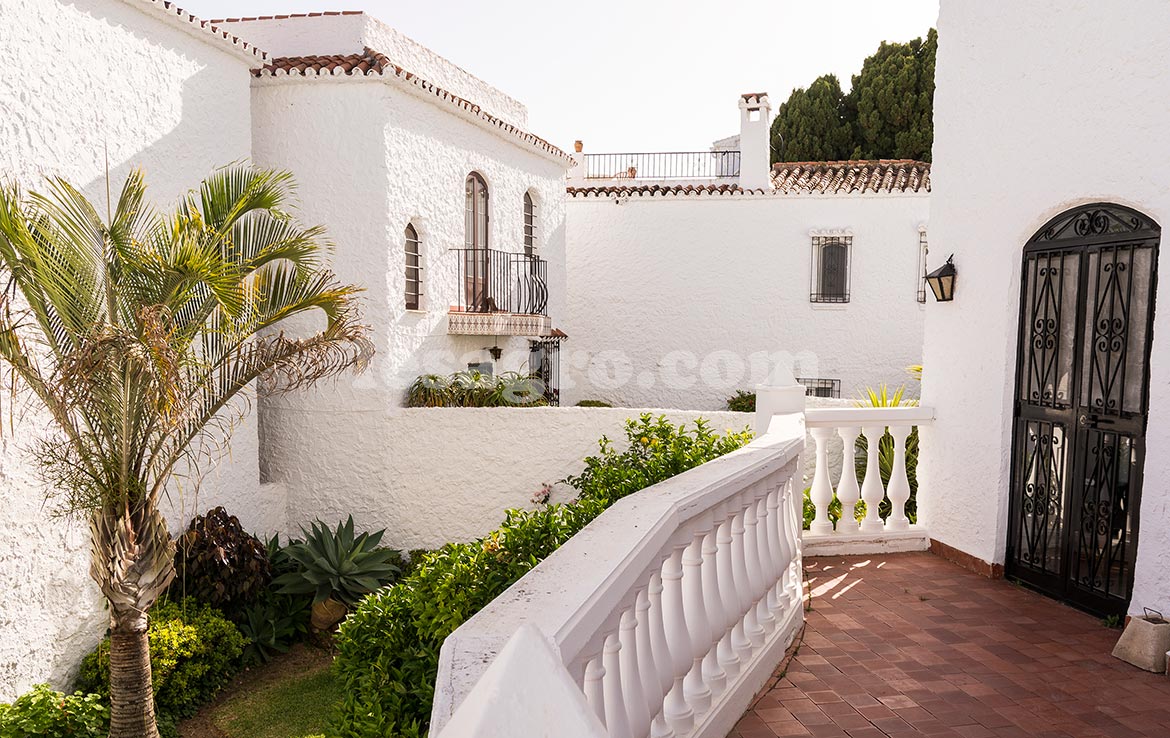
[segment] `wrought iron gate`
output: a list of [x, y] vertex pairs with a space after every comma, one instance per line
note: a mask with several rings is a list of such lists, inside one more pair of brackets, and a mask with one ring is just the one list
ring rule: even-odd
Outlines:
[[1030, 240], [1024, 249], [1012, 465], [1012, 482], [1006, 574], [1048, 594], [1099, 614], [1125, 614], [1129, 602], [1136, 548], [1148, 401], [1149, 362], [1160, 228], [1149, 218], [1125, 207], [1100, 203], [1076, 208], [1053, 219]]

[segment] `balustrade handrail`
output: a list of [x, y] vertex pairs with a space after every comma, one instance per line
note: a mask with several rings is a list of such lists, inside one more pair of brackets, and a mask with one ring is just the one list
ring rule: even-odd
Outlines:
[[612, 738], [645, 738], [654, 720], [660, 733], [668, 727], [677, 738], [725, 735], [774, 668], [802, 618], [799, 555], [800, 460], [805, 434], [802, 414], [776, 416], [767, 433], [741, 449], [620, 500], [448, 637], [442, 647], [431, 726], [431, 735], [437, 735], [489, 665], [487, 655], [497, 654], [522, 626], [535, 624]]
[[849, 424], [872, 423], [897, 424], [908, 423], [915, 425], [930, 423], [934, 418], [934, 409], [929, 407], [915, 406], [903, 407], [855, 407], [809, 408], [806, 412], [806, 426], [810, 428], [819, 427], [836, 427]]

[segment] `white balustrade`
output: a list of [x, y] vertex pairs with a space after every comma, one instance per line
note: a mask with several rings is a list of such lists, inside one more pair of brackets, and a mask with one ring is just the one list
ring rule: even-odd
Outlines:
[[[714, 738], [725, 737], [777, 665], [804, 617], [799, 594], [799, 514], [790, 501], [793, 479], [799, 480], [804, 429], [798, 415], [777, 415], [769, 432], [744, 448], [619, 501], [449, 637], [442, 648], [431, 734], [448, 738], [442, 730], [459, 701], [469, 694], [490, 660], [482, 654], [499, 652], [523, 624], [535, 625], [559, 659], [566, 679], [578, 689], [582, 708], [596, 716], [609, 738]], [[553, 716], [548, 735], [559, 732]]]
[[[803, 536], [804, 554], [861, 553], [925, 549], [929, 542], [923, 521], [911, 522], [905, 510], [911, 491], [906, 464], [906, 442], [916, 427], [928, 424], [933, 420], [933, 410], [921, 407], [896, 407], [892, 408], [819, 408], [806, 411], [806, 427], [815, 447], [815, 465], [808, 499], [816, 512]], [[881, 443], [888, 436], [892, 440], [893, 453], [888, 484], [883, 484], [880, 461]], [[856, 448], [860, 438], [865, 438], [866, 456], [862, 483], [858, 486]], [[838, 467], [831, 459], [835, 444], [840, 442], [840, 467], [835, 491], [831, 474]], [[891, 512], [884, 521], [881, 516], [880, 507], [888, 498]], [[865, 512], [861, 522], [857, 521], [857, 505], [864, 502]], [[830, 508], [835, 499], [840, 505], [840, 513], [831, 515]], [[921, 499], [924, 491], [919, 487], [916, 498]]]

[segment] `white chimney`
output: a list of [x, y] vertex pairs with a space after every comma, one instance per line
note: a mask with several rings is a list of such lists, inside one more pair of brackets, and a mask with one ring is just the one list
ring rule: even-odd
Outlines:
[[740, 96], [739, 105], [741, 114], [740, 147], [741, 155], [739, 185], [745, 189], [768, 189], [770, 185], [770, 141], [771, 107], [766, 91], [760, 93], [746, 93]]

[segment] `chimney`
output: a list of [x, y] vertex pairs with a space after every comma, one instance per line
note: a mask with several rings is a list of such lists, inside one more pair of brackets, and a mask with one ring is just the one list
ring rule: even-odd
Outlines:
[[745, 189], [768, 189], [770, 185], [770, 137], [771, 109], [769, 100], [766, 92], [741, 94], [739, 102], [741, 115], [740, 146], [741, 155], [739, 185]]

